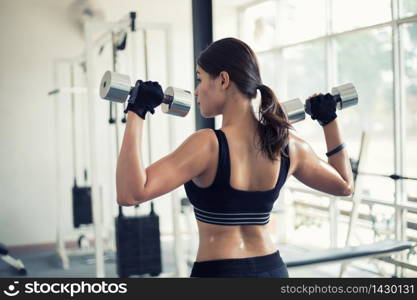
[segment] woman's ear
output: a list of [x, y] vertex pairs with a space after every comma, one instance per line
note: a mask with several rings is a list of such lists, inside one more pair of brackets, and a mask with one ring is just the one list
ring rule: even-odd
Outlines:
[[221, 73], [220, 71], [219, 77], [222, 90], [223, 89], [225, 89], [229, 87], [230, 83], [230, 79], [229, 75], [226, 71], [222, 71]]

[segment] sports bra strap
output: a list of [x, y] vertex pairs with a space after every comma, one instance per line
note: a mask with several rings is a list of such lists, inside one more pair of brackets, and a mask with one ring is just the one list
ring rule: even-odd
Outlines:
[[218, 140], [219, 148], [219, 153], [218, 164], [215, 181], [214, 183], [218, 185], [228, 186], [228, 185], [230, 178], [231, 173], [229, 150], [227, 140], [225, 135], [223, 131], [219, 130], [215, 130], [216, 135]]

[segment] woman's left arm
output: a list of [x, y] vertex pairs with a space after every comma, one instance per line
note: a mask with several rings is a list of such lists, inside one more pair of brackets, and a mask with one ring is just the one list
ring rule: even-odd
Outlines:
[[130, 206], [139, 204], [169, 192], [202, 173], [207, 169], [216, 139], [212, 130], [208, 129], [203, 129], [196, 132], [186, 140], [173, 152], [146, 168], [143, 166], [141, 147], [144, 120], [133, 112], [129, 111], [121, 149], [118, 158], [116, 174], [117, 201], [119, 205], [126, 206]]

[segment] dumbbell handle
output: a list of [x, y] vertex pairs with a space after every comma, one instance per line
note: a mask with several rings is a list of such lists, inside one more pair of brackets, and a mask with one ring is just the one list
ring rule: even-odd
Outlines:
[[[356, 105], [358, 102], [358, 95], [356, 89], [352, 83], [346, 83], [333, 88], [331, 93], [336, 104], [336, 108], [339, 110], [344, 109], [348, 107]], [[302, 103], [300, 99], [297, 98], [295, 99], [283, 102], [282, 105], [284, 110], [287, 114], [290, 123], [295, 123], [301, 121], [305, 119], [305, 112], [309, 113], [310, 105], [310, 100], [306, 100], [305, 104]]]
[[[173, 102], [174, 97], [170, 95], [164, 93], [164, 97], [162, 101], [162, 103], [169, 104]], [[131, 103], [132, 103], [131, 98], [132, 97], [128, 97], [128, 102]], [[129, 96], [131, 92], [134, 87], [131, 87], [130, 91], [129, 92]], [[169, 87], [166, 89], [171, 88], [173, 87]]]
[[[356, 89], [352, 83], [346, 83], [332, 88], [331, 94], [333, 98], [333, 99], [336, 103], [336, 109], [340, 110], [357, 104], [358, 102], [358, 95]], [[311, 101], [309, 98], [305, 103], [305, 110], [310, 116], [311, 114]]]

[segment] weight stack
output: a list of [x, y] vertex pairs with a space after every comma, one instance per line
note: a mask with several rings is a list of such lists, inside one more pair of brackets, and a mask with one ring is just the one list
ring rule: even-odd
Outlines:
[[82, 224], [89, 225], [87, 224], [92, 224], [92, 214], [91, 191], [91, 187], [79, 187], [74, 185], [72, 190], [73, 210], [73, 223], [75, 228], [78, 228]]
[[157, 276], [162, 272], [161, 253], [159, 222], [159, 216], [152, 211], [149, 215], [143, 216], [129, 216], [119, 215], [115, 220], [116, 224], [117, 270], [119, 277], [128, 277], [132, 275], [138, 275], [149, 274], [152, 276]]

